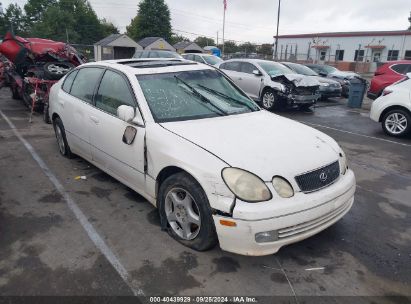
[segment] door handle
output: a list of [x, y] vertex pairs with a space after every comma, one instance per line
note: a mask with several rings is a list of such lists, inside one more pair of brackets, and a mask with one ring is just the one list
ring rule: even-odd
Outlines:
[[95, 124], [99, 124], [99, 122], [98, 118], [94, 116], [90, 116], [90, 118]]

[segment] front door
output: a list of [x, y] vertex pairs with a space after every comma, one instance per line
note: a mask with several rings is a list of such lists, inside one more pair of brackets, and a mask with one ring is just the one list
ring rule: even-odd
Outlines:
[[[101, 166], [111, 174], [119, 179], [124, 183], [139, 192], [144, 192], [144, 152], [145, 128], [133, 125], [122, 120], [117, 117], [117, 108], [122, 105], [129, 105], [136, 109], [137, 105], [135, 96], [126, 77], [119, 73], [106, 69], [95, 97], [95, 108], [91, 111], [89, 119], [92, 125], [90, 135], [91, 141], [92, 157], [95, 162]], [[123, 136], [127, 127], [131, 127], [137, 130], [136, 136], [132, 144], [126, 144], [123, 140]]]

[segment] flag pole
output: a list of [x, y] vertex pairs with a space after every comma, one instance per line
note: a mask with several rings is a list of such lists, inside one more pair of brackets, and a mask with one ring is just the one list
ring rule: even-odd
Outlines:
[[226, 9], [226, 0], [224, 0], [224, 7], [223, 24], [223, 45], [222, 52], [224, 58], [225, 52], [225, 25]]

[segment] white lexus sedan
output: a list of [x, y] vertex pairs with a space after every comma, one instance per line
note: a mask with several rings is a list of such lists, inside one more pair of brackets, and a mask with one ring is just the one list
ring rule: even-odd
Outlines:
[[264, 255], [276, 253], [282, 246], [302, 240], [323, 230], [341, 219], [350, 209], [354, 201], [355, 179], [353, 172], [348, 168], [346, 157], [340, 146], [330, 137], [314, 129], [261, 109], [226, 76], [211, 66], [178, 59], [134, 59], [85, 64], [75, 69], [51, 88], [49, 112], [61, 154], [69, 158], [75, 154], [87, 160], [142, 195], [159, 210], [162, 227], [177, 241], [196, 250], [207, 250], [219, 243], [223, 250], [246, 255]]

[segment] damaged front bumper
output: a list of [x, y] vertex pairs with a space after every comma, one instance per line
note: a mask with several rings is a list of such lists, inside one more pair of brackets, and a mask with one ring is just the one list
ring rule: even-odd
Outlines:
[[[297, 192], [294, 197], [284, 200], [273, 199], [270, 201], [257, 204], [249, 204], [237, 205], [232, 218], [228, 218], [221, 215], [213, 215], [220, 246], [223, 250], [239, 254], [257, 256], [274, 254], [283, 246], [300, 241], [316, 234], [337, 222], [350, 210], [354, 202], [355, 184], [355, 177], [352, 171], [348, 170], [346, 174], [341, 176], [338, 181], [324, 189], [311, 193]], [[230, 220], [236, 223], [229, 227], [221, 224], [221, 220]]]
[[288, 102], [292, 104], [312, 104], [316, 102], [321, 96], [320, 94], [306, 95], [297, 95], [289, 94], [287, 97]]

